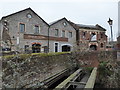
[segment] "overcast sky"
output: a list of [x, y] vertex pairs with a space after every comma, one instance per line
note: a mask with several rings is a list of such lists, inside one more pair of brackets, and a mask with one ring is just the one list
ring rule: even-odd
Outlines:
[[36, 13], [48, 23], [52, 22], [61, 18], [65, 17], [69, 20], [79, 24], [91, 25], [95, 25], [98, 24], [107, 29], [107, 33], [106, 33], [110, 38], [110, 28], [108, 23], [107, 22], [109, 18], [113, 19], [113, 33], [114, 39], [115, 41], [118, 33], [118, 0], [1, 0], [0, 5], [1, 10], [0, 14], [0, 18], [2, 18], [2, 17], [13, 13], [27, 8], [29, 7], [33, 9]]

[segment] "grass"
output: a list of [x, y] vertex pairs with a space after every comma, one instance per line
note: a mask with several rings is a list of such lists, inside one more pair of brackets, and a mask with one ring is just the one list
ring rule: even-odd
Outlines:
[[[52, 56], [56, 55], [67, 54], [71, 52], [51, 52], [49, 53], [38, 53], [26, 54], [17, 54], [20, 58], [25, 59], [30, 57], [31, 56], [42, 56], [43, 57], [48, 56]], [[12, 58], [17, 55], [5, 55], [7, 56], [3, 56], [3, 58], [8, 59]]]

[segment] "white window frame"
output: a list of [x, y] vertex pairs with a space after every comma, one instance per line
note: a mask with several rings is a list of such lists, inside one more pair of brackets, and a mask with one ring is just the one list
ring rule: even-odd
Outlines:
[[54, 48], [54, 53], [55, 51], [55, 43], [58, 43], [58, 53], [60, 51], [59, 42], [54, 42], [54, 46], [53, 44]]

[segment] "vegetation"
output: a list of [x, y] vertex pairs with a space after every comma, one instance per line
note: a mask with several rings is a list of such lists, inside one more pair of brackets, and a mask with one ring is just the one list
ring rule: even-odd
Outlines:
[[2, 57], [8, 59], [13, 58], [17, 56], [22, 59], [26, 59], [31, 56], [45, 56], [43, 57], [47, 56], [51, 56], [58, 55], [67, 54], [71, 52], [53, 52], [49, 53], [38, 53], [26, 54], [20, 54], [8, 55]]
[[86, 67], [82, 68], [87, 72], [90, 72], [91, 73], [93, 69], [93, 67]]

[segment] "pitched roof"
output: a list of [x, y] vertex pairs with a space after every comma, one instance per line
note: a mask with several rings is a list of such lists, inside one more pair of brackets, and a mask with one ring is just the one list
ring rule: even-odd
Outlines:
[[97, 24], [95, 26], [93, 25], [86, 25], [80, 24], [76, 24], [70, 21], [69, 21], [74, 28], [78, 30], [81, 29], [86, 29], [99, 30], [106, 31], [106, 29]]
[[54, 21], [48, 24], [51, 26], [55, 24], [60, 21], [65, 20], [69, 23], [67, 24], [70, 24], [76, 31], [76, 27], [75, 29], [72, 24], [65, 18], [65, 17], [60, 19], [55, 21]]
[[45, 23], [49, 26], [50, 25], [46, 22], [36, 13], [29, 7], [30, 8], [27, 8], [23, 10], [16, 12], [6, 16], [3, 16], [1, 20], [10, 16], [12, 16], [21, 12], [25, 11], [30, 10], [36, 15]]
[[58, 20], [54, 21], [48, 24], [51, 25], [52, 25], [60, 21], [64, 20], [65, 19], [68, 23], [68, 21], [65, 17], [63, 18], [62, 18]]

